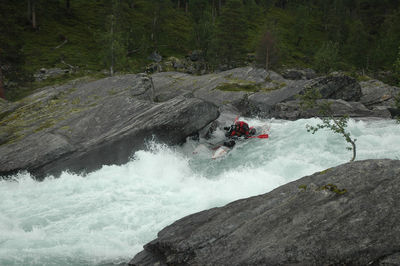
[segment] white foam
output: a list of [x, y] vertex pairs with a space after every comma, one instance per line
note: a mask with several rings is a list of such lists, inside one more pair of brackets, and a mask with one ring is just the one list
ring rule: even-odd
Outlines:
[[[327, 130], [318, 131], [314, 136], [305, 130], [305, 123], [316, 124], [320, 120], [314, 119], [293, 121], [265, 120], [251, 119], [249, 123], [259, 128], [271, 124], [270, 139], [250, 139], [246, 142], [239, 143], [223, 160], [212, 160], [205, 156], [193, 156], [188, 150], [192, 142], [182, 149], [153, 144], [149, 151], [139, 151], [129, 163], [121, 166], [105, 166], [100, 170], [83, 177], [65, 172], [61, 177], [56, 179], [49, 178], [42, 182], [33, 181], [27, 173], [21, 173], [15, 178], [19, 181], [0, 181], [0, 265], [92, 265], [101, 263], [126, 261], [142, 249], [142, 245], [155, 238], [158, 231], [174, 221], [188, 214], [213, 207], [220, 206], [234, 200], [268, 192], [276, 187], [301, 177], [348, 161], [351, 157], [351, 153], [345, 149], [347, 145], [343, 138]], [[392, 121], [358, 121], [350, 120], [349, 130], [357, 139], [357, 159], [378, 158], [400, 159], [400, 126]]]

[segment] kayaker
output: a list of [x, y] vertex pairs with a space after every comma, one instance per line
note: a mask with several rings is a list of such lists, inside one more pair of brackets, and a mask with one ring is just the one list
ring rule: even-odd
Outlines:
[[242, 121], [236, 121], [234, 125], [232, 125], [229, 127], [224, 127], [225, 132], [226, 130], [225, 136], [231, 139], [225, 142], [224, 141], [224, 146], [226, 146], [230, 148], [234, 146], [235, 145], [235, 141], [234, 140], [240, 137], [243, 137], [247, 139], [250, 136], [252, 136], [256, 134], [256, 130], [252, 127], [253, 128], [249, 128], [249, 126], [246, 122]]

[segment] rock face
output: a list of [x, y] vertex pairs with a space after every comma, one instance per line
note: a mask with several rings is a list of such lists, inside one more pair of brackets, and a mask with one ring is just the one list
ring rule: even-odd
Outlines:
[[177, 221], [158, 233], [158, 238], [145, 245], [144, 250], [135, 256], [129, 265], [400, 265], [400, 196], [399, 192], [400, 161], [388, 160], [368, 160], [349, 163], [308, 176], [278, 188], [266, 194], [236, 201], [220, 208], [215, 208], [194, 214]]
[[71, 73], [75, 71], [72, 68], [68, 69], [53, 68], [49, 69], [42, 68], [39, 72], [34, 74], [34, 77], [36, 81], [42, 81], [52, 77], [55, 77]]
[[312, 79], [317, 77], [317, 76], [314, 70], [310, 69], [288, 69], [282, 72], [282, 76], [286, 79], [296, 80], [307, 79]]
[[[333, 110], [335, 116], [342, 116], [344, 112], [352, 117], [368, 116], [390, 118], [389, 106], [382, 106], [375, 108], [366, 108], [361, 101], [365, 99], [367, 91], [362, 91], [360, 84], [354, 78], [341, 74], [336, 74], [315, 78], [311, 70], [298, 72], [291, 70], [284, 75], [295, 80], [287, 79], [272, 71], [267, 71], [250, 67], [244, 67], [216, 73], [199, 76], [195, 76], [178, 72], [165, 72], [153, 74], [155, 100], [161, 102], [166, 101], [181, 94], [191, 94], [196, 97], [215, 104], [221, 108], [228, 105], [238, 110], [242, 116], [256, 116], [268, 118], [272, 117], [288, 119], [306, 118], [318, 115], [314, 110], [306, 112], [301, 111], [296, 100], [297, 95], [302, 93], [308, 88], [317, 88], [324, 99], [329, 99], [335, 103]], [[294, 73], [298, 74], [300, 78], [290, 77]]]
[[[323, 99], [341, 99], [347, 101], [358, 101], [361, 96], [361, 87], [355, 79], [344, 75], [332, 75], [308, 80], [310, 81], [299, 80], [295, 82], [289, 83], [285, 86], [269, 92], [257, 92], [249, 96], [247, 101], [245, 103], [246, 108], [249, 115], [260, 115], [268, 117], [273, 117], [283, 109], [278, 106], [281, 103], [295, 100], [297, 95], [302, 94], [307, 88], [317, 88], [320, 92]], [[301, 118], [301, 113], [296, 110], [296, 114], [292, 114], [286, 113], [284, 116], [289, 117], [296, 117]], [[287, 112], [291, 109], [286, 109]], [[305, 117], [309, 117], [307, 114]]]
[[145, 141], [154, 137], [160, 141], [173, 145], [183, 142], [187, 136], [196, 132], [217, 118], [219, 114], [216, 106], [212, 104], [196, 98], [176, 97], [162, 103], [153, 103], [154, 88], [150, 77], [143, 74], [112, 77], [92, 82], [75, 83], [42, 90], [24, 99], [16, 110], [5, 116], [0, 122], [0, 131], [7, 134], [0, 135], [1, 139], [0, 152], [0, 176], [14, 173], [20, 170], [27, 170], [40, 178], [48, 174], [57, 174], [61, 171], [67, 169], [78, 172], [95, 170], [105, 164], [119, 164], [127, 162], [134, 151], [145, 147]]
[[[257, 69], [249, 67], [244, 68], [239, 68], [217, 73], [209, 74], [200, 76], [196, 76], [178, 72], [164, 72], [153, 74], [152, 77], [154, 85], [154, 96], [156, 101], [162, 102], [182, 94], [191, 93], [196, 97], [213, 103], [219, 106], [240, 101], [247, 93], [251, 93], [259, 89], [259, 86], [265, 86], [265, 88], [273, 89], [277, 86], [275, 83], [266, 81], [268, 73], [263, 69]], [[229, 89], [225, 89], [220, 85], [225, 85], [227, 84], [238, 85], [237, 89], [233, 88]], [[270, 74], [278, 79], [284, 80], [282, 77], [275, 73]], [[240, 87], [247, 86], [247, 90]]]
[[379, 107], [392, 107], [395, 103], [395, 97], [399, 95], [400, 91], [400, 88], [392, 86], [385, 84], [380, 81], [376, 80], [371, 80], [360, 83], [362, 90], [362, 96], [360, 100], [365, 106], [371, 109]]
[[[386, 110], [381, 111], [377, 110], [372, 111], [367, 108], [362, 104], [358, 102], [349, 102], [342, 100], [337, 100], [330, 99], [326, 100], [330, 103], [330, 108], [334, 116], [338, 117], [342, 116], [347, 115], [354, 118], [361, 117], [385, 117], [390, 118], [390, 113]], [[279, 103], [275, 106], [274, 110], [270, 115], [274, 117], [280, 119], [294, 120], [302, 118], [307, 118], [316, 117], [320, 115], [316, 108], [313, 109], [303, 110], [298, 100], [293, 100], [295, 101], [290, 101]], [[320, 100], [316, 102], [320, 102]]]
[[307, 86], [312, 88], [314, 87], [319, 89], [323, 99], [341, 99], [347, 101], [359, 101], [361, 97], [361, 87], [359, 83], [353, 78], [348, 76], [339, 74], [334, 74], [336, 75], [331, 75], [324, 77], [317, 78], [311, 81]]

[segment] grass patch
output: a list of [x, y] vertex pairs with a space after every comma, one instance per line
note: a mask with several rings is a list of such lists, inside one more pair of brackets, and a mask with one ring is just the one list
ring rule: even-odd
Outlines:
[[347, 191], [346, 189], [340, 189], [336, 186], [338, 185], [330, 184], [326, 184], [328, 185], [325, 185], [321, 187], [320, 186], [320, 190], [325, 190], [333, 192], [337, 194], [338, 195], [342, 195], [348, 192]]
[[224, 83], [214, 88], [217, 90], [233, 92], [238, 92], [242, 91], [249, 92], [256, 92], [261, 90], [261, 86], [257, 84], [248, 84], [230, 83]]
[[54, 121], [46, 120], [48, 121], [43, 122], [39, 127], [34, 130], [34, 132], [38, 132], [51, 127], [54, 125]]

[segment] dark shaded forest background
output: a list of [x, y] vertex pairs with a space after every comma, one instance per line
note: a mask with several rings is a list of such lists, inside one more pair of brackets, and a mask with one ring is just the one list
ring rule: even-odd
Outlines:
[[237, 67], [246, 64], [250, 58], [259, 66], [274, 69], [293, 67], [310, 67], [321, 73], [337, 70], [359, 75], [383, 75], [389, 83], [398, 84], [400, 76], [400, 1], [394, 0], [169, 0], [0, 0], [0, 96], [13, 100], [20, 98], [34, 88], [45, 84], [34, 82], [33, 74], [43, 68], [74, 68], [73, 78], [106, 70], [112, 72], [143, 72], [150, 61], [149, 56], [155, 51], [165, 58], [172, 56], [182, 58], [194, 51], [201, 51], [202, 56], [211, 70], [217, 70], [219, 66]]

